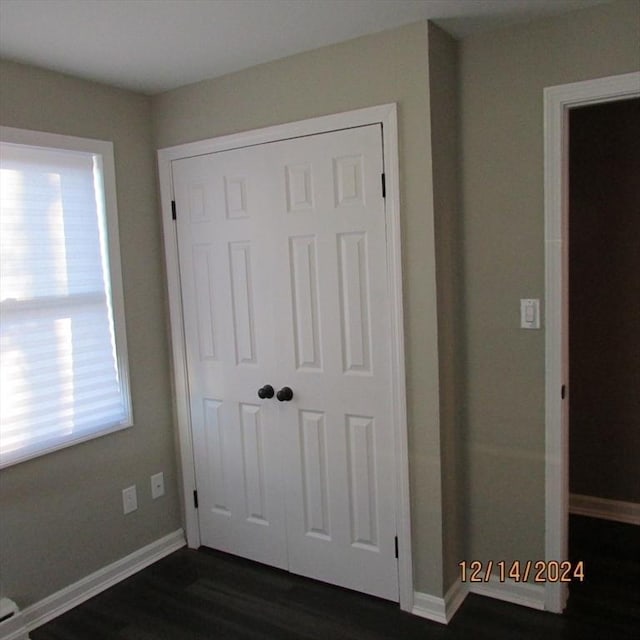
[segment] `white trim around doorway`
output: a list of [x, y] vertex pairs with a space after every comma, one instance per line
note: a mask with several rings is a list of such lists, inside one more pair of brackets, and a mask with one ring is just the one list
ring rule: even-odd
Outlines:
[[184, 144], [164, 149], [158, 151], [159, 175], [171, 328], [175, 406], [180, 456], [182, 488], [187, 542], [190, 547], [196, 548], [201, 544], [197, 512], [192, 498], [196, 483], [189, 406], [189, 400], [176, 229], [172, 214], [173, 189], [171, 164], [174, 160], [292, 138], [381, 123], [383, 132], [384, 166], [386, 182], [387, 260], [392, 309], [391, 328], [393, 423], [396, 454], [396, 521], [398, 540], [398, 575], [400, 608], [410, 612], [414, 605], [411, 541], [407, 420], [402, 291], [397, 111], [395, 103], [378, 106]]
[[[568, 560], [568, 522], [569, 500], [568, 473], [568, 419], [569, 403], [562, 400], [563, 388], [567, 391], [569, 366], [568, 347], [568, 117], [570, 108], [640, 96], [640, 72], [626, 74], [544, 88], [544, 143], [545, 237], [545, 415], [546, 443], [545, 552], [546, 560]], [[560, 614], [565, 607], [568, 595], [567, 584], [548, 582], [545, 586], [545, 609]]]

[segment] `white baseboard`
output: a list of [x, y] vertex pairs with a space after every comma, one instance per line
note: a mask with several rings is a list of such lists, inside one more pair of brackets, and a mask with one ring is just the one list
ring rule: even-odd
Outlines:
[[27, 632], [18, 607], [15, 602], [3, 596], [0, 600], [0, 637], [12, 640], [30, 640]]
[[627, 502], [577, 494], [570, 494], [569, 509], [570, 513], [580, 515], [616, 521], [629, 524], [640, 525], [640, 504], [631, 502]]
[[450, 621], [463, 603], [468, 593], [468, 590], [459, 578], [450, 588], [445, 595], [445, 612], [447, 623]]
[[[157, 561], [184, 546], [186, 542], [183, 530], [180, 529], [91, 574], [71, 585], [26, 608], [15, 617], [20, 619], [15, 621], [23, 630], [30, 631], [44, 624]], [[4, 628], [0, 627], [0, 640], [19, 640], [28, 639], [28, 635], [19, 635], [13, 630], [10, 635], [4, 635]]]
[[18, 614], [10, 619], [2, 622], [2, 627], [0, 627], [0, 640], [30, 640], [22, 615], [23, 614]]
[[539, 610], [545, 610], [545, 590], [542, 584], [519, 583], [509, 579], [501, 583], [498, 577], [492, 575], [488, 583], [462, 583], [459, 579], [454, 583], [443, 599], [419, 592], [414, 592], [414, 605], [410, 613], [447, 625], [464, 601], [468, 593], [473, 593], [528, 607]]
[[22, 613], [18, 612], [18, 613], [0, 623], [0, 640], [29, 640], [29, 637], [25, 622]]
[[509, 578], [503, 582], [492, 574], [488, 583], [469, 583], [469, 591], [476, 594], [490, 597], [540, 610], [545, 610], [545, 592], [544, 585], [521, 582], [517, 582]]
[[419, 592], [414, 592], [414, 604], [411, 610], [412, 614], [443, 624], [448, 624], [465, 599], [467, 594], [467, 590], [459, 579], [457, 580], [446, 593], [444, 599]]

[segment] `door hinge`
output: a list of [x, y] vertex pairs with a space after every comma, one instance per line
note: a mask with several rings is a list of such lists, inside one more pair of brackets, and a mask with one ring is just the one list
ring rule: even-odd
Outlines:
[[398, 542], [398, 538], [399, 537], [395, 536], [395, 557], [396, 559], [399, 557]]
[[194, 508], [197, 509], [198, 509], [198, 494], [197, 490], [194, 490], [193, 493]]
[[385, 173], [382, 173], [381, 175], [382, 195], [383, 198], [386, 198], [386, 182]]
[[176, 202], [174, 201], [171, 202], [172, 219], [175, 220], [177, 219], [176, 208]]
[[563, 384], [561, 387], [561, 399], [563, 399], [564, 400], [566, 396], [566, 385]]

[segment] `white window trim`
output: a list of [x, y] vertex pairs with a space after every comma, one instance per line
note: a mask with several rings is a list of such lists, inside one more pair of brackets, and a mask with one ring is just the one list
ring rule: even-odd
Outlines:
[[0, 138], [1, 142], [62, 150], [86, 152], [101, 156], [108, 252], [112, 310], [117, 358], [117, 364], [122, 386], [123, 401], [127, 419], [118, 424], [57, 442], [36, 451], [27, 451], [13, 455], [5, 460], [0, 460], [0, 470], [34, 458], [133, 426], [133, 416], [129, 372], [120, 250], [113, 143], [108, 141], [0, 126]]

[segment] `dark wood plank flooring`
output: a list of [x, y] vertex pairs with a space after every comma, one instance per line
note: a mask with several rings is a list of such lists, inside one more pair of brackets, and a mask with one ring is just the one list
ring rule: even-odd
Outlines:
[[533, 610], [476, 595], [469, 595], [451, 623], [445, 626], [402, 612], [395, 604], [310, 580], [210, 550], [180, 550], [90, 600], [31, 633], [32, 640], [363, 640], [438, 640], [563, 639], [590, 640], [640, 638], [640, 553], [637, 527], [579, 517], [571, 517], [571, 544], [572, 560], [584, 559], [586, 579], [583, 584], [572, 584], [569, 606], [562, 616]]

